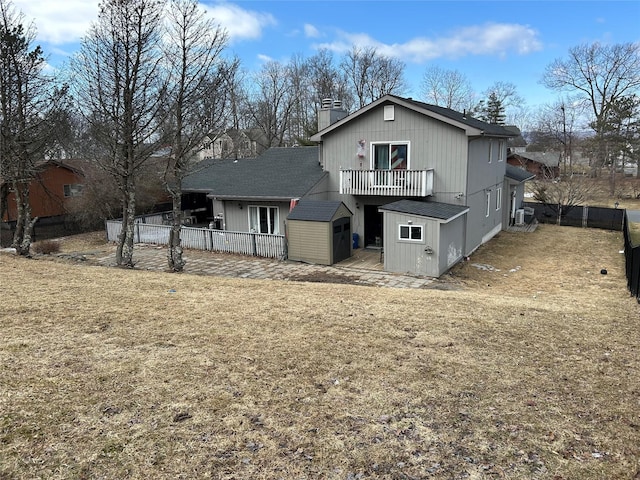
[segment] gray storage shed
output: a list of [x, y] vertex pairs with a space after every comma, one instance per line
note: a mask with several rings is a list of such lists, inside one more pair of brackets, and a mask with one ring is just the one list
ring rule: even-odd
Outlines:
[[425, 202], [410, 200], [401, 200], [379, 207], [379, 211], [383, 213], [384, 268], [386, 271], [424, 276], [438, 277], [448, 270], [464, 256], [466, 217], [469, 208], [465, 206], [435, 202]]
[[352, 233], [351, 224], [352, 213], [341, 201], [306, 200], [302, 199], [289, 214], [287, 220], [288, 256], [290, 260], [300, 261], [317, 264], [332, 265], [350, 257], [352, 253], [351, 248]]

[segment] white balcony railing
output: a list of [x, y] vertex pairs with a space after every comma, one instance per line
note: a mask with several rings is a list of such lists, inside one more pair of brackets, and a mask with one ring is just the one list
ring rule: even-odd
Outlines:
[[340, 194], [393, 196], [410, 197], [422, 197], [431, 196], [433, 191], [433, 169], [427, 170], [340, 170]]

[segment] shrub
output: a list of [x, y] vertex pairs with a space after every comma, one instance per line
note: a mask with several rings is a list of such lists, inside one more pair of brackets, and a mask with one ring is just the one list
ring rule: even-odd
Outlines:
[[47, 254], [58, 253], [60, 250], [60, 245], [58, 241], [52, 240], [45, 240], [34, 243], [31, 247], [34, 253], [41, 254]]

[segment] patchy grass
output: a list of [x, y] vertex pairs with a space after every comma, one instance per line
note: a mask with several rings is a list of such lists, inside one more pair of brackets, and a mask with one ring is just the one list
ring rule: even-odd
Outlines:
[[621, 233], [542, 225], [534, 234], [502, 234], [438, 282], [458, 289], [403, 290], [324, 283], [240, 280], [125, 270], [23, 259], [5, 255], [0, 258], [3, 294], [0, 300], [0, 478], [92, 478], [288, 478], [349, 479], [471, 478], [574, 479], [633, 478], [640, 473], [640, 358], [637, 353], [639, 306], [626, 290]]

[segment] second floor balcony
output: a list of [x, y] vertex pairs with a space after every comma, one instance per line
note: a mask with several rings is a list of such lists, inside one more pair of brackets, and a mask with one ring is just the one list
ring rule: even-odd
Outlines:
[[387, 196], [412, 197], [424, 197], [431, 196], [433, 191], [433, 169], [423, 170], [414, 170], [397, 169], [393, 170], [340, 170], [340, 194]]

